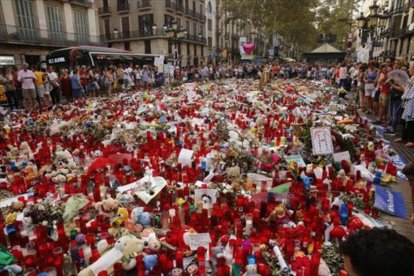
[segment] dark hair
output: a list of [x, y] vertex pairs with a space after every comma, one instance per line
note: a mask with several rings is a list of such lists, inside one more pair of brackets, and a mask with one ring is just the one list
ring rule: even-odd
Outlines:
[[414, 176], [414, 162], [411, 162], [405, 166], [402, 171], [404, 175], [409, 176]]
[[362, 230], [351, 235], [340, 246], [340, 250], [341, 254], [349, 257], [354, 271], [361, 276], [375, 276], [414, 275], [414, 243], [405, 237], [393, 230], [387, 229], [374, 228], [370, 230]]

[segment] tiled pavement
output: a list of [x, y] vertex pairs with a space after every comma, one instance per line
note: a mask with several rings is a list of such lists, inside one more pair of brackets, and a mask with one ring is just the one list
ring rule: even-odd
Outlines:
[[[414, 226], [409, 220], [387, 215], [384, 215], [384, 220], [390, 222], [395, 230], [401, 234], [405, 236], [414, 242]], [[393, 136], [387, 135], [385, 134], [383, 138], [386, 140], [390, 141], [393, 148], [400, 156], [400, 157], [404, 163], [413, 162], [414, 160], [414, 149], [407, 148], [404, 144], [392, 142], [399, 137], [399, 135]], [[413, 211], [412, 206], [411, 190], [409, 182], [398, 178], [398, 182], [394, 184], [391, 184], [391, 188], [397, 191], [400, 191], [403, 195], [409, 217]]]

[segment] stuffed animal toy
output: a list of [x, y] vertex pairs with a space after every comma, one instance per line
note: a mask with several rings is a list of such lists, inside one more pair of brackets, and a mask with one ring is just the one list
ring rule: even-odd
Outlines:
[[259, 272], [258, 274], [257, 271], [257, 265], [255, 264], [249, 264], [247, 265], [246, 266], [246, 272], [242, 275], [245, 276], [260, 276]]
[[117, 214], [116, 215], [111, 221], [112, 226], [109, 230], [108, 228], [108, 233], [113, 236], [117, 233], [120, 227], [128, 220], [129, 214], [127, 209], [125, 208], [118, 208]]
[[291, 220], [290, 219], [289, 213], [287, 209], [283, 204], [278, 204], [266, 219], [266, 221], [274, 221], [278, 224], [282, 224], [287, 222]]
[[150, 218], [150, 214], [148, 212], [144, 212], [144, 208], [142, 207], [137, 207], [133, 209], [131, 213], [131, 218], [132, 222], [136, 224], [139, 223], [143, 225], [144, 226], [150, 226], [151, 222]]
[[115, 214], [115, 212], [117, 212], [119, 206], [118, 201], [112, 198], [108, 198], [96, 203], [95, 205], [95, 209], [99, 212], [100, 215], [102, 215], [107, 218], [112, 218]]
[[143, 251], [144, 247], [144, 240], [139, 239], [132, 235], [126, 235], [117, 240], [113, 248], [111, 249], [97, 260], [97, 261], [90, 265], [86, 268], [79, 272], [78, 276], [92, 276], [96, 275], [101, 271], [106, 270], [110, 274], [113, 270], [113, 266], [117, 261], [122, 261], [122, 266], [124, 270], [130, 270], [136, 266], [136, 256]]

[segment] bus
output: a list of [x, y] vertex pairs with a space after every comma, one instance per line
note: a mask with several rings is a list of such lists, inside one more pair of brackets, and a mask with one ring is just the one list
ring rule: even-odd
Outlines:
[[138, 54], [128, 51], [113, 48], [89, 46], [77, 46], [60, 49], [50, 52], [46, 57], [46, 64], [52, 66], [59, 68], [68, 68], [72, 70], [78, 66], [86, 65], [87, 66], [102, 68], [106, 66], [122, 64], [127, 63], [131, 63], [135, 65], [153, 65], [155, 59], [160, 57], [160, 55], [152, 54]]

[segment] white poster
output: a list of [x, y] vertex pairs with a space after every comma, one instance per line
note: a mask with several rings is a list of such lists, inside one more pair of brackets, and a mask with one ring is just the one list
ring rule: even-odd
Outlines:
[[313, 153], [315, 155], [324, 155], [333, 154], [333, 146], [331, 134], [331, 129], [327, 127], [318, 127], [316, 128], [311, 128], [311, 134]]
[[247, 43], [247, 37], [239, 37], [239, 41], [240, 55], [244, 55], [246, 54], [243, 47], [244, 44]]

